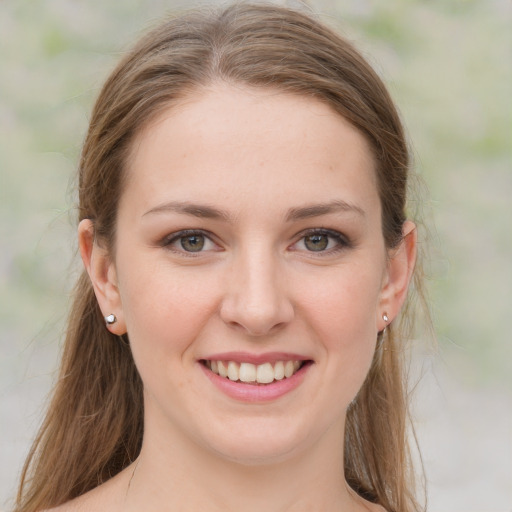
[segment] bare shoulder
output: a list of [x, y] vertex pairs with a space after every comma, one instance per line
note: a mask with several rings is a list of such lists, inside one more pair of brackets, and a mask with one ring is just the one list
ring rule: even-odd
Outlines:
[[59, 506], [54, 508], [41, 511], [42, 512], [78, 512], [81, 510], [85, 510], [83, 506], [82, 507], [81, 502], [82, 496], [77, 498], [69, 501]]
[[110, 512], [116, 512], [121, 510], [123, 501], [123, 489], [126, 489], [126, 473], [124, 471], [105, 483], [94, 489], [57, 507], [40, 512], [103, 512], [107, 510]]
[[103, 510], [118, 510], [116, 509], [112, 509], [107, 496], [107, 500], [102, 499], [101, 494], [90, 492], [69, 501], [57, 507], [41, 512], [93, 512]]

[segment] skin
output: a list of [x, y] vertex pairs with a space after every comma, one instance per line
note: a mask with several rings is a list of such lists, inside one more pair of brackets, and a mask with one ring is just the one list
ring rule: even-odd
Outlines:
[[[216, 83], [168, 109], [139, 135], [132, 149], [127, 184], [120, 202], [114, 255], [94, 241], [92, 222], [85, 220], [79, 226], [80, 250], [104, 315], [114, 313], [118, 321], [108, 328], [116, 334], [128, 333], [134, 358], [144, 384], [145, 428], [142, 452], [137, 462], [105, 484], [64, 506], [61, 510], [185, 510], [348, 511], [383, 510], [357, 497], [344, 483], [343, 442], [346, 409], [363, 382], [372, 360], [378, 332], [385, 328], [384, 312], [392, 322], [404, 301], [415, 258], [415, 225], [405, 223], [403, 244], [389, 252], [384, 243], [373, 158], [365, 139], [347, 122], [318, 100], [272, 91]], [[260, 355], [273, 351], [296, 353], [312, 362], [299, 385], [285, 396], [263, 403], [248, 403], [226, 396], [206, 378], [200, 360], [228, 350]], [[187, 253], [176, 234], [185, 229], [207, 235], [202, 252]], [[312, 229], [328, 247], [318, 251], [310, 250]], [[223, 213], [216, 216], [205, 215], [205, 206]]]

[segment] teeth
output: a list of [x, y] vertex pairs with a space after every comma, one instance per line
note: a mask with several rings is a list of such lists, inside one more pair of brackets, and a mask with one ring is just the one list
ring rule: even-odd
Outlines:
[[204, 363], [213, 372], [232, 381], [239, 381], [247, 383], [269, 384], [275, 380], [280, 380], [291, 377], [301, 366], [301, 361], [296, 360], [278, 361], [273, 365], [269, 362], [258, 365], [244, 362], [239, 364], [233, 361], [219, 361], [209, 360]]
[[231, 361], [228, 363], [227, 374], [228, 378], [233, 381], [235, 381], [239, 380], [239, 367], [236, 362]]
[[257, 379], [257, 375], [256, 366], [252, 364], [248, 363], [241, 363], [239, 371], [239, 380], [243, 382], [255, 382]]
[[[227, 368], [222, 361], [218, 361], [217, 364], [218, 370], [218, 374], [223, 377], [228, 377]], [[213, 368], [212, 366], [212, 370], [213, 372]]]
[[268, 383], [273, 382], [274, 378], [274, 369], [270, 363], [265, 363], [261, 365], [258, 365], [257, 370], [257, 375], [256, 379], [258, 383], [262, 383], [264, 384]]
[[282, 361], [277, 361], [274, 367], [274, 378], [277, 380], [281, 380], [283, 379], [285, 375], [284, 364]]
[[284, 371], [285, 377], [289, 378], [290, 377], [293, 375], [294, 371], [294, 365], [293, 361], [287, 361], [284, 366]]

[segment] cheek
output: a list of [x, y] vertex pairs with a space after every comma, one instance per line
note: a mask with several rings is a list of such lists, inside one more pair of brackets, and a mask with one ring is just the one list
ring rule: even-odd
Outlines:
[[352, 268], [340, 269], [328, 279], [322, 279], [322, 286], [304, 282], [303, 297], [309, 289], [309, 299], [301, 304], [307, 324], [311, 329], [327, 362], [327, 371], [332, 387], [345, 395], [342, 400], [348, 403], [355, 395], [364, 381], [373, 357], [377, 336], [376, 314], [379, 304], [381, 275], [373, 270], [369, 271], [356, 271]]
[[305, 313], [315, 325], [317, 330], [325, 333], [324, 338], [334, 342], [333, 349], [340, 346], [363, 340], [369, 336], [374, 339], [377, 335], [375, 318], [379, 302], [382, 276], [377, 270], [368, 266], [361, 265], [359, 269], [353, 266], [336, 269], [327, 276], [317, 279], [313, 277], [302, 281], [300, 294], [303, 298], [302, 305]]
[[146, 269], [140, 261], [136, 272], [126, 272], [127, 279], [119, 278], [122, 285], [120, 289], [124, 315], [126, 319], [127, 329], [135, 356], [140, 352], [149, 352], [153, 360], [158, 360], [163, 354], [171, 352], [185, 352], [217, 307], [216, 286], [203, 276], [198, 278], [193, 272], [173, 271], [172, 267], [164, 263]]
[[193, 347], [216, 307], [216, 298], [212, 293], [214, 286], [205, 286], [208, 282], [199, 283], [178, 273], [171, 273], [168, 268], [138, 273], [136, 279], [128, 280], [122, 291], [123, 307], [131, 349], [136, 366], [143, 382], [146, 395], [146, 406], [150, 407], [149, 403], [162, 403], [162, 396], [174, 403], [179, 403], [184, 390], [193, 389], [189, 381], [191, 374], [183, 369], [192, 368], [195, 363]]

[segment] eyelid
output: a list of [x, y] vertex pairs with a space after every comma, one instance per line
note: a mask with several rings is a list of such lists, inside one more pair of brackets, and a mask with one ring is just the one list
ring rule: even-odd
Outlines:
[[172, 244], [183, 238], [188, 236], [199, 235], [203, 236], [218, 248], [213, 250], [222, 250], [214, 235], [209, 231], [201, 229], [184, 229], [169, 234], [162, 238], [159, 244], [163, 247], [178, 254], [188, 257], [197, 257], [206, 252], [211, 252], [211, 250], [198, 251], [196, 252], [181, 250], [172, 246]]
[[[296, 235], [295, 240], [290, 246], [291, 251], [301, 251], [317, 257], [320, 257], [335, 253], [353, 247], [353, 243], [348, 236], [339, 231], [327, 228], [310, 228], [302, 231]], [[171, 246], [174, 243], [185, 236], [202, 235], [217, 247], [212, 251], [219, 251], [223, 250], [215, 235], [207, 230], [201, 229], [184, 229], [168, 234], [160, 240], [159, 245], [178, 254], [188, 257], [197, 257], [205, 253], [212, 252], [211, 249], [203, 250], [195, 252], [182, 250]], [[313, 235], [325, 235], [336, 241], [336, 246], [325, 250], [316, 252], [294, 247], [306, 237]]]
[[354, 247], [352, 241], [345, 235], [339, 231], [327, 228], [309, 228], [299, 233], [296, 237], [296, 241], [291, 246], [292, 250], [300, 250], [298, 249], [293, 249], [298, 243], [302, 241], [305, 237], [315, 235], [325, 235], [330, 237], [337, 242], [337, 246], [333, 248], [322, 251], [309, 251], [305, 250], [303, 251], [314, 256], [320, 257], [336, 253], [343, 250]]

